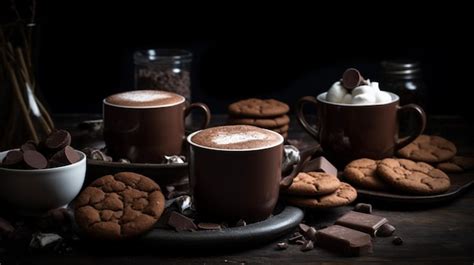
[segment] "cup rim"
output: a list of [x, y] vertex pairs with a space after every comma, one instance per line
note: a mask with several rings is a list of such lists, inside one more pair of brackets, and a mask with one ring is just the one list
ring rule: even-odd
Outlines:
[[153, 91], [159, 91], [167, 93], [172, 94], [179, 97], [180, 99], [178, 102], [160, 105], [144, 106], [133, 106], [119, 105], [108, 102], [107, 103], [107, 98], [108, 98], [112, 96], [124, 93], [138, 91], [151, 91], [149, 90], [129, 90], [131, 91], [126, 91], [117, 93], [110, 95], [103, 99], [103, 103], [104, 105], [108, 105], [114, 107], [128, 109], [151, 109], [169, 107], [175, 106], [181, 104], [186, 100], [184, 96], [169, 91], [159, 90], [150, 90]]
[[[58, 167], [41, 169], [18, 169], [6, 168], [0, 167], [0, 171], [11, 172], [21, 173], [25, 173], [30, 172], [30, 173], [47, 172], [54, 172], [64, 170], [66, 170], [72, 167], [77, 166], [82, 162], [86, 160], [87, 156], [81, 151], [75, 149], [75, 151], [79, 153], [81, 155], [81, 159], [78, 161], [72, 164]], [[0, 156], [6, 154], [11, 151], [18, 150], [20, 149], [12, 149], [0, 152]]]
[[320, 94], [316, 97], [317, 100], [323, 103], [331, 105], [349, 107], [360, 107], [364, 106], [364, 107], [388, 105], [396, 102], [399, 101], [399, 96], [396, 94], [391, 92], [385, 91], [383, 92], [386, 92], [391, 96], [392, 100], [388, 102], [381, 103], [361, 104], [356, 104], [338, 103], [332, 102], [325, 100], [327, 93], [328, 92], [324, 92]]
[[212, 147], [204, 146], [196, 143], [191, 140], [192, 137], [198, 133], [202, 131], [207, 130], [205, 129], [199, 130], [195, 132], [192, 133], [186, 137], [187, 142], [191, 145], [205, 149], [210, 150], [218, 151], [233, 152], [245, 152], [252, 151], [265, 150], [270, 149], [283, 144], [284, 143], [284, 139], [282, 135], [274, 131], [262, 128], [258, 128], [264, 130], [273, 134], [276, 134], [279, 138], [279, 139], [278, 143], [267, 146], [261, 147], [252, 148], [240, 149], [227, 149]]

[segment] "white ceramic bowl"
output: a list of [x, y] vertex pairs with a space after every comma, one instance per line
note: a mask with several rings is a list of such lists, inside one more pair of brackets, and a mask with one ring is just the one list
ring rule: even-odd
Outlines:
[[[73, 200], [77, 196], [81, 189], [84, 182], [86, 170], [86, 155], [79, 151], [81, 157], [80, 161], [70, 165], [54, 168], [30, 170], [16, 169], [0, 168], [0, 200], [17, 211], [29, 214], [34, 214], [43, 212], [52, 209], [65, 206]], [[5, 157], [8, 151], [0, 152], [0, 162]]]

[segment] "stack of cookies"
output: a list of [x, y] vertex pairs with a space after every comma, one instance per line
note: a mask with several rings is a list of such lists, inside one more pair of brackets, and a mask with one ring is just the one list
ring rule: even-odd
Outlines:
[[285, 199], [288, 203], [300, 207], [318, 209], [332, 208], [349, 204], [355, 200], [357, 196], [357, 191], [350, 185], [344, 182], [340, 182], [337, 176], [332, 175], [322, 172], [301, 172], [293, 179], [293, 183], [286, 189], [281, 192], [286, 194]]
[[289, 106], [282, 102], [272, 99], [262, 99], [250, 98], [230, 104], [228, 108], [229, 116], [228, 124], [235, 124], [251, 125], [275, 131], [281, 134], [286, 139], [288, 135], [289, 125], [290, 120], [287, 114], [289, 111]]
[[398, 151], [398, 156], [415, 161], [428, 163], [447, 173], [459, 173], [474, 168], [474, 157], [457, 156], [457, 148], [453, 143], [446, 139], [438, 136], [428, 135], [421, 135], [413, 142]]

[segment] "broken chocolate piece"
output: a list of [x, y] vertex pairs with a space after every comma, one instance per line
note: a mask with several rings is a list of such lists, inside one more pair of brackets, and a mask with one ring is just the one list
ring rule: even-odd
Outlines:
[[44, 143], [45, 147], [51, 150], [57, 150], [62, 149], [71, 144], [71, 136], [68, 131], [62, 130], [59, 130], [52, 132], [46, 139]]
[[25, 166], [30, 169], [43, 169], [47, 167], [48, 163], [48, 162], [44, 156], [40, 153], [36, 151], [25, 151], [23, 154], [23, 159], [25, 163]]
[[307, 242], [305, 240], [301, 239], [298, 240], [297, 241], [296, 239], [295, 244], [299, 245], [303, 245]]
[[364, 79], [358, 70], [354, 68], [349, 68], [343, 73], [342, 82], [342, 86], [347, 89], [350, 90], [351, 90], [360, 85]]
[[312, 240], [308, 240], [301, 246], [300, 250], [304, 252], [314, 249], [314, 244]]
[[23, 160], [23, 154], [22, 152], [17, 150], [12, 150], [14, 151], [9, 151], [4, 159], [3, 158], [2, 165], [4, 167], [13, 168], [17, 168], [21, 167]]
[[353, 210], [359, 212], [370, 214], [372, 213], [372, 206], [371, 204], [361, 203], [357, 203]]
[[392, 241], [392, 244], [397, 245], [402, 245], [403, 243], [403, 241], [401, 237], [395, 236]]
[[347, 256], [359, 256], [368, 253], [372, 253], [372, 243], [371, 238], [368, 234], [339, 225], [333, 225], [318, 231], [316, 235], [316, 245], [333, 251], [340, 252]]
[[303, 223], [301, 223], [298, 225], [300, 233], [304, 235], [310, 227], [310, 226], [307, 225]]
[[288, 244], [284, 242], [279, 242], [278, 244], [277, 242], [276, 249], [279, 250], [284, 250], [288, 248]]
[[386, 223], [380, 227], [376, 232], [376, 236], [379, 237], [387, 237], [392, 235], [396, 229], [396, 228], [388, 223]]
[[221, 225], [214, 223], [200, 223], [196, 226], [200, 229], [203, 230], [221, 230]]
[[304, 235], [306, 239], [310, 240], [315, 241], [316, 239], [317, 230], [313, 227], [310, 227], [306, 232]]
[[168, 225], [169, 225], [174, 228], [177, 232], [185, 231], [186, 230], [190, 231], [197, 230], [197, 227], [193, 221], [193, 220], [183, 215], [173, 211], [170, 215], [168, 221]]
[[294, 244], [299, 240], [303, 239], [303, 235], [299, 234], [295, 235], [294, 235], [288, 239], [288, 242], [292, 244]]
[[245, 220], [241, 219], [234, 225], [237, 227], [246, 226], [247, 225]]
[[336, 167], [328, 161], [325, 157], [321, 156], [314, 159], [308, 161], [304, 164], [304, 168], [303, 171], [306, 172], [314, 171], [315, 172], [322, 172], [335, 176], [337, 176], [338, 172]]
[[389, 221], [384, 217], [352, 211], [350, 212], [338, 219], [335, 224], [343, 226], [357, 230], [366, 233], [370, 234], [371, 236], [375, 236], [375, 232], [384, 224]]

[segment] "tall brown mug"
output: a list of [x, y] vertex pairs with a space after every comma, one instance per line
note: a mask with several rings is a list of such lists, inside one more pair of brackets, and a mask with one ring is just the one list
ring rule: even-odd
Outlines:
[[170, 92], [155, 90], [135, 90], [108, 96], [103, 102], [104, 138], [108, 153], [115, 158], [126, 158], [135, 163], [162, 163], [164, 155], [178, 155], [182, 153], [183, 145], [185, 142], [185, 130], [184, 119], [193, 109], [199, 109], [206, 115], [201, 128], [207, 127], [210, 120], [210, 110], [204, 103], [194, 103], [187, 105], [184, 98], [180, 95]]
[[215, 127], [196, 132], [188, 136], [187, 140], [190, 147], [189, 161], [190, 165], [190, 185], [196, 209], [202, 215], [212, 219], [229, 221], [243, 219], [248, 222], [262, 220], [270, 216], [278, 200], [280, 187], [286, 188], [291, 181], [301, 168], [301, 162], [311, 154], [306, 155], [289, 175], [282, 179], [283, 137], [275, 132], [251, 126], [237, 125]]
[[[316, 97], [308, 96], [299, 99], [296, 105], [297, 118], [300, 125], [316, 140], [320, 143], [326, 156], [340, 167], [355, 159], [362, 158], [381, 159], [393, 156], [397, 150], [409, 144], [420, 135], [424, 131], [426, 124], [426, 115], [422, 108], [414, 104], [410, 104], [403, 106], [399, 106], [399, 97], [395, 94], [389, 93], [392, 99], [389, 103], [380, 103], [368, 105], [354, 105], [350, 104], [334, 103], [326, 101], [326, 93], [322, 93]], [[399, 139], [399, 114], [406, 111], [412, 111], [418, 116], [416, 129], [408, 136]], [[316, 120], [312, 124], [306, 119], [303, 108], [308, 104], [313, 105], [316, 109]]]

